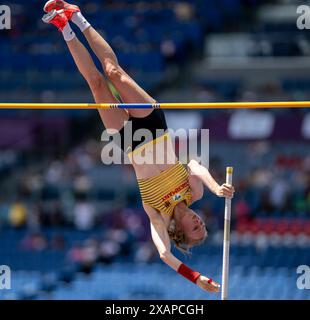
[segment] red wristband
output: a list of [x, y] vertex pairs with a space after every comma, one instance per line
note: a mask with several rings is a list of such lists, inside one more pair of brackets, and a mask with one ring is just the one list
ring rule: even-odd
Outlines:
[[201, 274], [200, 273], [193, 270], [189, 268], [189, 267], [182, 263], [178, 269], [178, 273], [180, 274], [187, 279], [192, 282], [196, 284], [197, 279], [198, 279]]

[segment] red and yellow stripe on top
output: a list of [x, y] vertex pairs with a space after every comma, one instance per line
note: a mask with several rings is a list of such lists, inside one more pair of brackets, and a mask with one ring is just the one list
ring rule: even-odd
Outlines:
[[179, 161], [174, 165], [156, 176], [148, 179], [138, 179], [138, 182], [143, 202], [148, 205], [162, 213], [169, 215], [173, 214], [174, 207], [180, 202], [184, 201], [188, 207], [192, 202], [189, 182], [189, 178], [188, 173], [181, 163]]

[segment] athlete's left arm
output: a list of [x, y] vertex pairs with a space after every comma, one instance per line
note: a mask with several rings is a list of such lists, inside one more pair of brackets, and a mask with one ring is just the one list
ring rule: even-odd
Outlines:
[[[208, 169], [201, 165], [195, 160], [191, 160], [188, 165], [188, 167], [190, 170], [190, 185], [192, 180], [192, 182], [196, 189], [198, 185], [200, 189], [204, 185], [209, 188], [209, 190], [219, 197], [225, 197], [232, 198], [234, 194], [235, 190], [234, 187], [225, 183], [221, 185], [218, 184], [212, 176]], [[200, 186], [199, 184], [198, 180], [199, 182], [200, 180]], [[202, 193], [203, 195], [203, 190]]]

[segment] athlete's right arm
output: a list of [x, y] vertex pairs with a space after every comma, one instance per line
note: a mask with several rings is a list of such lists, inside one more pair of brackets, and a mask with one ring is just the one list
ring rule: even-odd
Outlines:
[[171, 244], [166, 225], [163, 219], [157, 211], [151, 207], [144, 205], [144, 208], [150, 219], [151, 233], [152, 239], [158, 251], [160, 258], [173, 269], [177, 272], [182, 262], [172, 255], [171, 250]]
[[212, 176], [208, 169], [200, 164], [195, 160], [191, 160], [188, 165], [190, 169], [191, 176], [191, 180], [195, 180], [196, 179], [201, 180], [204, 185], [208, 187], [208, 189], [216, 195], [220, 197], [226, 197], [230, 198], [233, 197], [235, 191], [234, 187], [225, 183], [221, 185], [218, 184]]
[[[185, 265], [171, 253], [171, 245], [169, 236], [167, 230], [166, 226], [162, 217], [158, 214], [156, 210], [148, 206], [143, 205], [150, 219], [151, 229], [151, 233], [153, 241], [159, 253], [161, 260], [164, 262], [177, 272], [196, 284], [204, 290], [211, 292], [218, 292], [220, 285], [210, 279], [190, 269]], [[193, 281], [193, 276], [197, 280]]]

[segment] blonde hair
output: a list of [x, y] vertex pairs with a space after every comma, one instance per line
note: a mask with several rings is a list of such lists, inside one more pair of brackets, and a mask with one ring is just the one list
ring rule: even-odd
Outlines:
[[176, 248], [184, 254], [189, 256], [192, 254], [191, 253], [190, 249], [194, 246], [202, 244], [205, 240], [207, 236], [206, 236], [202, 239], [191, 241], [187, 238], [183, 230], [178, 230], [176, 226], [176, 222], [175, 219], [171, 219], [168, 229], [168, 234], [170, 238], [174, 243]]

